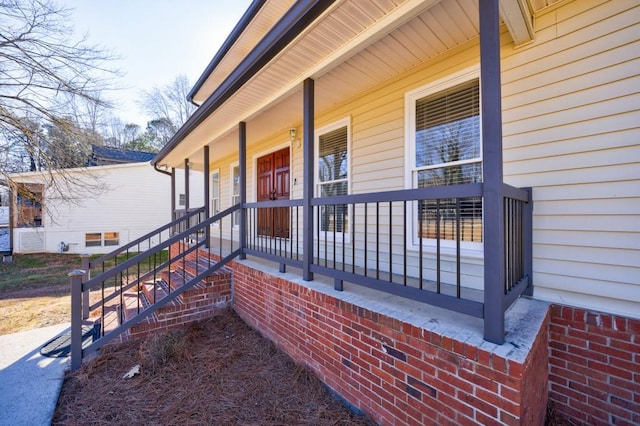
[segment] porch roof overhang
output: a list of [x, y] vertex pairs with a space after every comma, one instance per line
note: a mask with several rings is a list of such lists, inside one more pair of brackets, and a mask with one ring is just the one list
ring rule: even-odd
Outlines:
[[[287, 5], [291, 2], [254, 2], [223, 47], [213, 60], [190, 94], [195, 101], [204, 99], [203, 103], [153, 160], [152, 164], [180, 168], [187, 157], [197, 168], [202, 169], [202, 155], [197, 155], [205, 145], [215, 147], [214, 156], [231, 155], [237, 148], [237, 126], [240, 121], [248, 122], [250, 140], [262, 139], [302, 120], [302, 82], [307, 78], [316, 79], [316, 111], [320, 112], [427, 60], [463, 44], [479, 35], [477, 4], [474, 0], [358, 0], [299, 0], [284, 11], [275, 10], [274, 3]], [[532, 6], [525, 0], [500, 0], [501, 17], [516, 45], [533, 38]], [[279, 14], [283, 14], [269, 29], [264, 30]], [[245, 53], [248, 45], [254, 48]]]

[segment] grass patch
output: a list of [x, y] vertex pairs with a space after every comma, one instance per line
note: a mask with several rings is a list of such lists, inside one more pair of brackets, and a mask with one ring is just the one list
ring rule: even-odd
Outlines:
[[[79, 254], [19, 254], [13, 256], [13, 262], [0, 263], [0, 335], [7, 334], [70, 321], [70, 281], [67, 275], [70, 271], [81, 268], [82, 260]], [[104, 263], [105, 270], [122, 263], [138, 254], [136, 251], [119, 255], [116, 259], [112, 259]], [[140, 264], [139, 272], [143, 273], [154, 267], [153, 256]], [[168, 251], [163, 251], [155, 255], [155, 267], [168, 260]], [[102, 266], [93, 268], [92, 273], [93, 278], [102, 272]], [[139, 267], [135, 266], [124, 274], [137, 274]], [[102, 255], [93, 255], [89, 258], [94, 261]]]
[[0, 263], [0, 292], [38, 288], [54, 287], [69, 283], [69, 279], [67, 273], [81, 266], [81, 259], [79, 255], [59, 254], [28, 254], [22, 255], [18, 254], [13, 256], [13, 261]]
[[[76, 254], [52, 254], [18, 254], [13, 256], [13, 262], [6, 262], [0, 263], [0, 292], [35, 288], [52, 287], [69, 284], [69, 279], [67, 275], [70, 271], [81, 268], [81, 256]], [[124, 262], [140, 253], [134, 252], [119, 254], [116, 259], [111, 259], [104, 263], [105, 270]], [[140, 263], [140, 273], [146, 272], [155, 266], [153, 256]], [[155, 265], [159, 265], [168, 260], [168, 251], [163, 251], [155, 255]], [[92, 275], [95, 276], [102, 271], [102, 266], [93, 270]], [[89, 258], [94, 261], [102, 255], [93, 255]], [[130, 271], [137, 272], [138, 268], [134, 266]]]

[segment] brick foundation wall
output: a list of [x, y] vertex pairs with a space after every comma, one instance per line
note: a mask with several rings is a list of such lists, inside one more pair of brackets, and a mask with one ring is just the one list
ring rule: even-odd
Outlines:
[[307, 365], [333, 390], [381, 424], [408, 425], [422, 424], [490, 425], [543, 424], [547, 400], [548, 344], [547, 340], [548, 314], [545, 319], [525, 360], [517, 362], [468, 344], [386, 316], [236, 262], [231, 262], [234, 285], [234, 309], [245, 321], [275, 343], [299, 363]]
[[577, 424], [616, 424], [625, 425], [640, 424], [640, 320], [632, 319], [565, 306], [553, 305], [551, 309], [550, 331], [549, 335], [550, 389], [549, 396], [557, 413]]
[[217, 271], [207, 278], [205, 282], [199, 284], [181, 294], [178, 298], [161, 308], [150, 318], [142, 321], [130, 329], [129, 337], [133, 339], [139, 338], [158, 331], [164, 332], [180, 328], [187, 324], [212, 317], [231, 305], [231, 273], [227, 271]]

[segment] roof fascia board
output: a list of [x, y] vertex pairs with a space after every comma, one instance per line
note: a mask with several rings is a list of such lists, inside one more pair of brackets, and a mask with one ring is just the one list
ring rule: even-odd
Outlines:
[[185, 137], [199, 126], [204, 120], [227, 100], [294, 39], [302, 31], [336, 1], [334, 0], [298, 0], [283, 16], [256, 46], [240, 63], [201, 106], [193, 114], [156, 156], [151, 163], [156, 165], [169, 154]]
[[254, 0], [240, 19], [213, 58], [186, 97], [190, 102], [194, 103], [193, 99], [206, 81], [242, 34], [266, 2], [266, 0]]

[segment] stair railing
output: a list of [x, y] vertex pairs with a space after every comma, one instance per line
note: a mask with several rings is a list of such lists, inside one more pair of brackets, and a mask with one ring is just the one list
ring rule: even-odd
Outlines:
[[[196, 224], [189, 227], [196, 217], [200, 217], [205, 208], [195, 210], [93, 261], [86, 256], [83, 260], [83, 269], [70, 272], [72, 308], [71, 333], [71, 369], [75, 370], [80, 367], [83, 359], [146, 318], [212, 273], [221, 268], [241, 252], [240, 243], [235, 249], [232, 243], [225, 253], [219, 253], [221, 259], [215, 263], [208, 255], [204, 263], [199, 260], [199, 249], [211, 243], [203, 238], [206, 228], [214, 224], [218, 229], [220, 235], [230, 235], [233, 242], [234, 224], [234, 215], [240, 208], [239, 203], [205, 220], [198, 219]], [[133, 317], [125, 320], [126, 292], [135, 289], [136, 294], [140, 293], [142, 285], [149, 281], [153, 288], [154, 296], [163, 271], [168, 271], [169, 282], [164, 284], [166, 295], [158, 300], [149, 301], [149, 305], [143, 306], [137, 297], [136, 313]], [[186, 276], [187, 255], [195, 251], [196, 276]], [[182, 285], [177, 288], [170, 283], [173, 270], [182, 269]], [[91, 296], [95, 298], [98, 291], [98, 301], [90, 305]], [[93, 324], [93, 328], [83, 330], [83, 324]], [[173, 230], [178, 228], [187, 229], [174, 235]], [[118, 324], [107, 329], [114, 321]]]

